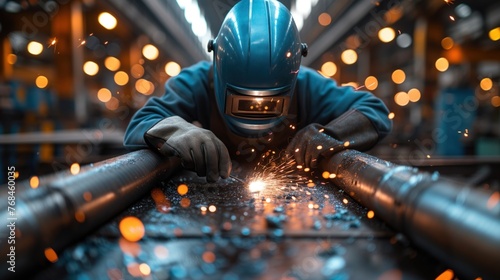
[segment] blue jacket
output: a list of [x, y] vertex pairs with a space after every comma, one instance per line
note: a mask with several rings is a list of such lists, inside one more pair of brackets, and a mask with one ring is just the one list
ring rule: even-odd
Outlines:
[[[144, 106], [135, 113], [130, 122], [125, 133], [124, 146], [130, 149], [136, 149], [148, 147], [143, 137], [145, 133], [158, 122], [165, 118], [176, 115], [189, 122], [197, 121], [205, 128], [213, 131], [227, 145], [228, 138], [224, 130], [217, 129], [221, 125], [218, 120], [214, 120], [214, 111], [219, 112], [212, 99], [213, 91], [210, 84], [211, 77], [210, 73], [212, 64], [208, 61], [202, 61], [190, 67], [185, 68], [176, 76], [169, 79], [165, 85], [165, 93], [162, 97], [151, 97]], [[324, 77], [312, 69], [301, 66], [297, 79], [295, 92], [297, 105], [296, 120], [293, 124], [295, 132], [309, 124], [314, 123], [325, 125], [349, 110], [355, 109], [362, 113], [370, 120], [377, 131], [380, 139], [387, 135], [392, 127], [392, 122], [388, 117], [389, 112], [384, 103], [370, 92], [356, 90], [349, 86], [344, 87], [338, 86], [334, 80]]]

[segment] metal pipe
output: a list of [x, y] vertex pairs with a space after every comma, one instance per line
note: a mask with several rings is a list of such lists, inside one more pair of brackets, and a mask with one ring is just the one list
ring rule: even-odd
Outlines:
[[322, 169], [336, 174], [333, 182], [361, 204], [371, 210], [391, 227], [407, 236], [414, 244], [448, 265], [458, 274], [468, 278], [482, 277], [482, 279], [500, 279], [500, 194], [493, 190], [487, 190], [443, 177], [436, 173], [421, 172], [417, 168], [399, 165], [353, 150], [347, 150], [336, 154], [332, 158], [323, 161]]
[[[1, 248], [0, 279], [7, 279], [25, 273], [31, 273], [33, 268], [40, 268], [49, 264], [45, 254], [46, 249], [51, 249], [59, 253], [68, 246], [82, 238], [121, 212], [146, 194], [160, 180], [170, 176], [180, 165], [179, 160], [175, 158], [166, 159], [149, 150], [139, 150], [123, 155], [82, 167], [79, 173], [75, 175], [62, 171], [40, 179], [41, 184], [38, 188], [21, 190], [15, 193], [15, 205], [8, 208], [7, 186], [1, 187], [2, 192], [0, 200], [0, 220], [12, 226], [4, 226], [0, 227]], [[27, 182], [19, 182], [19, 186], [26, 186]], [[8, 270], [14, 265], [15, 274]]]

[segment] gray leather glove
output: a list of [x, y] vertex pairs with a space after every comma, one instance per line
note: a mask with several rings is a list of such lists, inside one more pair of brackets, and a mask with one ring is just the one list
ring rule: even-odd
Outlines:
[[310, 124], [299, 131], [297, 133], [288, 145], [286, 152], [294, 157], [297, 164], [307, 168], [317, 168], [318, 162], [321, 158], [328, 158], [335, 153], [346, 149], [367, 150], [374, 146], [377, 143], [379, 136], [378, 132], [369, 119], [357, 110], [350, 110], [340, 116], [326, 125], [322, 125], [315, 123]]
[[180, 158], [182, 166], [187, 169], [196, 172], [198, 176], [205, 176], [208, 182], [216, 182], [220, 177], [225, 178], [229, 176], [231, 169], [231, 160], [227, 149], [223, 142], [216, 137], [213, 132], [196, 126], [186, 121], [177, 115], [163, 119], [145, 133], [144, 138], [146, 143], [152, 148], [157, 150], [162, 154], [166, 156], [176, 156]]

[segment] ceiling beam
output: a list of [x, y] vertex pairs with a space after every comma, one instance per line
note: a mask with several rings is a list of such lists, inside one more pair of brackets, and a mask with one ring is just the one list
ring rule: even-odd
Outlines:
[[302, 59], [302, 64], [306, 65], [310, 65], [316, 61], [319, 57], [330, 49], [334, 45], [371, 11], [374, 7], [373, 1], [369, 0], [361, 0], [363, 1], [358, 1], [349, 8], [342, 16], [339, 20], [338, 20], [317, 38], [314, 42], [309, 45], [309, 52], [308, 56]]

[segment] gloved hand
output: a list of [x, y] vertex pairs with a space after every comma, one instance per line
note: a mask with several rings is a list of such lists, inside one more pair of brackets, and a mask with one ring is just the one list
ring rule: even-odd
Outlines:
[[370, 120], [357, 110], [350, 110], [324, 126], [316, 123], [309, 124], [297, 133], [287, 147], [286, 152], [294, 157], [297, 164], [305, 168], [316, 168], [320, 159], [329, 157], [335, 153], [347, 149], [367, 150], [378, 142], [379, 135]]
[[151, 148], [156, 149], [162, 154], [166, 156], [176, 156], [180, 158], [182, 166], [187, 169], [196, 172], [198, 176], [206, 176], [207, 182], [213, 182], [217, 181], [219, 177], [226, 178], [229, 176], [231, 169], [231, 160], [227, 149], [223, 142], [216, 137], [213, 132], [196, 126], [186, 121], [178, 116], [171, 116], [160, 121], [145, 133], [144, 137], [145, 141]]

